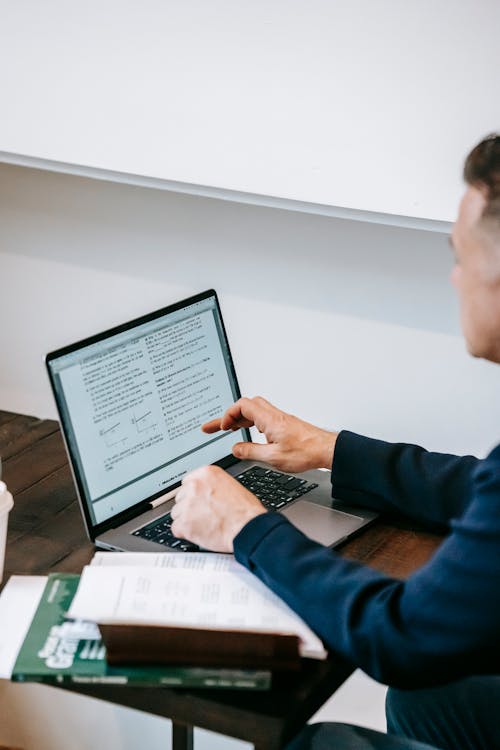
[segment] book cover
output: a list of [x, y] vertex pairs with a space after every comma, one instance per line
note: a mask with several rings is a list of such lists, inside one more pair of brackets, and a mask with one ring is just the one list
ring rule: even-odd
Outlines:
[[253, 670], [155, 665], [111, 666], [106, 662], [106, 652], [97, 624], [80, 620], [67, 620], [66, 615], [78, 587], [80, 576], [71, 574], [52, 574], [48, 578], [43, 594], [16, 660], [11, 677], [13, 681], [43, 682], [56, 685], [94, 683], [119, 685], [181, 687], [200, 687], [260, 690], [268, 689], [271, 684], [271, 673], [267, 670]]

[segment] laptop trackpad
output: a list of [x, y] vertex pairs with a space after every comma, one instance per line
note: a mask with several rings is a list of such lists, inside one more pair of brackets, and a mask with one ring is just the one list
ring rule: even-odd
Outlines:
[[365, 524], [363, 518], [325, 507], [304, 500], [300, 500], [282, 512], [289, 521], [298, 528], [307, 536], [313, 540], [327, 546], [337, 543]]

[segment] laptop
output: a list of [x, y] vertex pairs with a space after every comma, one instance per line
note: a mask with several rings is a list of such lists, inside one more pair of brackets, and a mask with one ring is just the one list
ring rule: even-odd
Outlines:
[[176, 539], [171, 532], [170, 510], [183, 477], [194, 468], [209, 464], [219, 465], [255, 493], [271, 512], [281, 512], [306, 535], [328, 547], [339, 543], [372, 521], [377, 514], [332, 501], [329, 471], [315, 470], [296, 475], [281, 473], [261, 463], [234, 458], [231, 447], [237, 442], [252, 440], [248, 429], [206, 436], [200, 429], [201, 424], [222, 415], [230, 404], [240, 398], [240, 391], [216, 292], [212, 289], [48, 354], [46, 363], [87, 534], [98, 548], [123, 551], [193, 551], [199, 548], [186, 540]]

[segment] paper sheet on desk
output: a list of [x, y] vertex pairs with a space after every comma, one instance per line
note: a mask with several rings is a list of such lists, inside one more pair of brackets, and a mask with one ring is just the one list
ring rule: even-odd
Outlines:
[[0, 679], [10, 679], [18, 654], [44, 590], [47, 580], [47, 576], [12, 576], [4, 588], [0, 597]]
[[[110, 561], [104, 565], [94, 564], [84, 569], [79, 588], [69, 612], [69, 616], [104, 623], [141, 624], [224, 629], [297, 634], [301, 642], [301, 655], [313, 658], [326, 658], [326, 653], [321, 641], [299, 617], [278, 597], [242, 566], [229, 556], [204, 553], [162, 553], [163, 561], [159, 567], [150, 559], [150, 565], [114, 564]], [[137, 557], [122, 553], [111, 556], [119, 563], [121, 557]]]
[[227, 571], [238, 572], [248, 572], [241, 564], [237, 562], [233, 555], [218, 553], [193, 553], [185, 554], [174, 552], [162, 552], [158, 553], [142, 552], [123, 553], [97, 552], [91, 561], [90, 565], [105, 566], [136, 566], [196, 570], [219, 572]]

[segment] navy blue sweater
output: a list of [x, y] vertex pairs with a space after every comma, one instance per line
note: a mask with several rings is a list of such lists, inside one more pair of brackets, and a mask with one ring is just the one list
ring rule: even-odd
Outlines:
[[449, 532], [431, 560], [405, 581], [393, 579], [364, 565], [343, 559], [335, 552], [308, 539], [280, 514], [262, 514], [248, 523], [234, 541], [235, 557], [289, 604], [323, 640], [330, 649], [340, 653], [377, 680], [397, 687], [412, 688], [440, 684], [472, 674], [500, 673], [500, 445], [485, 460], [431, 453], [415, 446], [382, 442], [343, 431], [337, 439], [332, 470], [333, 494], [340, 499], [385, 512], [396, 512]]

